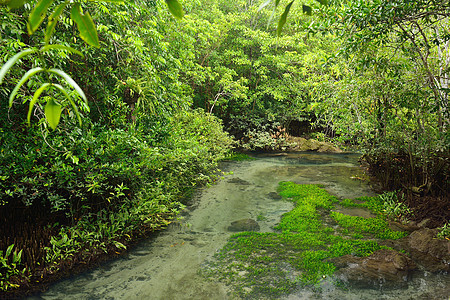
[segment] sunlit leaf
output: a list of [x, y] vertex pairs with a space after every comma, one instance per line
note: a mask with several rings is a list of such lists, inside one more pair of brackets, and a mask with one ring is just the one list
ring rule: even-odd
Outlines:
[[282, 29], [286, 22], [287, 16], [294, 1], [295, 0], [293, 0], [286, 6], [285, 10], [281, 16], [278, 23], [277, 31], [277, 35], [280, 36], [281, 36]]
[[170, 12], [172, 13], [172, 15], [179, 19], [183, 18], [184, 14], [184, 12], [181, 4], [176, 0], [165, 0]]
[[11, 244], [7, 249], [5, 255], [6, 258], [10, 255], [14, 247], [14, 244]]
[[45, 105], [44, 111], [47, 121], [52, 129], [55, 129], [59, 123], [61, 114], [61, 105], [56, 102], [53, 98], [50, 98], [47, 102], [46, 107]]
[[53, 2], [53, 0], [40, 0], [34, 7], [29, 16], [28, 20], [27, 29], [28, 27], [28, 32], [30, 35], [34, 33], [40, 25], [44, 19], [47, 11], [49, 7]]
[[29, 104], [29, 108], [27, 117], [28, 125], [30, 124], [30, 121], [33, 108], [42, 93], [43, 92], [52, 86], [51, 85], [50, 83], [44, 83], [40, 88], [36, 90], [34, 94], [32, 99]]
[[99, 48], [99, 41], [97, 31], [94, 23], [89, 13], [87, 11], [84, 15], [81, 10], [81, 3], [75, 3], [71, 10], [71, 17], [76, 23], [81, 37], [84, 41], [90, 45]]
[[68, 74], [61, 70], [57, 69], [49, 69], [48, 72], [56, 74], [62, 77], [67, 81], [69, 85], [71, 85], [85, 102], [87, 103], [87, 99], [84, 93], [80, 87], [78, 85]]
[[13, 101], [17, 93], [21, 87], [29, 78], [38, 73], [41, 72], [45, 71], [46, 70], [40, 67], [36, 67], [27, 71], [23, 76], [19, 82], [15, 87], [11, 93], [10, 95], [9, 102], [9, 106], [11, 107], [13, 103]]
[[311, 7], [306, 5], [302, 5], [303, 14], [304, 13], [305, 13], [310, 16], [312, 15], [312, 9]]
[[23, 249], [22, 249], [16, 254], [17, 253], [13, 253], [13, 263], [15, 264], [20, 262], [22, 255]]
[[36, 50], [34, 49], [27, 49], [25, 50], [20, 52], [16, 54], [5, 63], [0, 70], [0, 84], [2, 84], [4, 78], [9, 69], [21, 58], [29, 54], [36, 52]]
[[56, 25], [58, 21], [60, 16], [64, 10], [65, 8], [69, 3], [69, 1], [66, 1], [57, 6], [57, 7], [49, 17], [48, 20], [47, 26], [45, 32], [45, 37], [44, 42], [47, 44], [53, 34]]
[[267, 0], [266, 2], [262, 3], [259, 7], [257, 11], [260, 12], [261, 10], [272, 2], [272, 0]]

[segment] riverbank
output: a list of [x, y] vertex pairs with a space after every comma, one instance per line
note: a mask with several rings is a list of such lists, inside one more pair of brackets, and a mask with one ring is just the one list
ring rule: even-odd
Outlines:
[[[199, 111], [179, 113], [171, 119], [160, 122], [156, 137], [149, 127], [130, 126], [127, 130], [93, 126], [82, 131], [74, 131], [64, 140], [61, 135], [55, 135], [48, 145], [31, 133], [27, 135], [17, 133], [22, 139], [19, 144], [12, 132], [0, 132], [1, 138], [9, 142], [3, 144], [0, 156], [3, 162], [10, 162], [1, 165], [0, 174], [7, 174], [0, 182], [3, 201], [0, 206], [0, 257], [1, 261], [0, 298], [13, 298], [44, 290], [52, 282], [92, 267], [110, 258], [126, 252], [127, 248], [138, 240], [166, 227], [175, 220], [196, 187], [214, 182], [217, 178], [217, 162], [227, 156], [232, 142], [221, 126], [217, 118]], [[66, 147], [66, 152], [56, 151], [62, 146]], [[73, 141], [69, 146], [67, 140]], [[29, 153], [26, 157], [21, 153]]]
[[[364, 196], [376, 196], [371, 191], [368, 182], [353, 179], [350, 177], [363, 177], [363, 170], [359, 167], [357, 154], [331, 154], [307, 152], [309, 153], [292, 153], [281, 156], [257, 154], [256, 159], [237, 163], [228, 162], [221, 166], [221, 170], [234, 171], [207, 189], [202, 189], [197, 192], [182, 214], [183, 219], [173, 224], [150, 240], [144, 240], [122, 257], [104, 264], [100, 267], [56, 284], [40, 297], [47, 299], [81, 299], [89, 297], [99, 299], [115, 298], [124, 299], [167, 299], [235, 299], [232, 285], [226, 285], [215, 276], [212, 281], [199, 275], [216, 253], [225, 247], [230, 236], [236, 233], [229, 230], [237, 230], [236, 221], [250, 219], [258, 223], [259, 231], [249, 234], [272, 235], [280, 234], [275, 228], [279, 223], [282, 216], [293, 210], [294, 202], [282, 200], [277, 191], [278, 182], [290, 180], [298, 183], [315, 185], [322, 184], [327, 192], [341, 199], [352, 199]], [[323, 281], [321, 286], [309, 285], [294, 291], [291, 299], [299, 298], [316, 299], [330, 298], [347, 299], [351, 297], [358, 299], [407, 299], [430, 292], [436, 294], [442, 291], [442, 280], [448, 277], [431, 274], [424, 278], [420, 272], [408, 284], [408, 288], [388, 290], [384, 289], [359, 289], [341, 290], [327, 280]], [[348, 228], [350, 238], [359, 233], [353, 233]], [[320, 215], [316, 221], [322, 218], [322, 209], [318, 209]], [[288, 271], [292, 270], [286, 265], [280, 264]], [[360, 208], [348, 208], [347, 210], [360, 210]], [[346, 213], [341, 207], [337, 212]], [[261, 264], [266, 264], [267, 260], [261, 260]], [[315, 240], [309, 239], [304, 242]]]

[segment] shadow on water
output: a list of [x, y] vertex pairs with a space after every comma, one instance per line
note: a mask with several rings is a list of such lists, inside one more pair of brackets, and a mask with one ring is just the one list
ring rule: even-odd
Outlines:
[[[197, 274], [203, 264], [225, 245], [232, 232], [227, 231], [232, 221], [244, 219], [257, 220], [260, 232], [271, 232], [283, 214], [292, 209], [292, 203], [280, 199], [276, 192], [279, 181], [293, 181], [300, 184], [320, 183], [332, 194], [342, 198], [353, 198], [373, 195], [368, 183], [354, 178], [364, 178], [364, 171], [359, 167], [357, 154], [290, 153], [274, 155], [258, 155], [256, 160], [224, 163], [221, 169], [233, 172], [215, 185], [198, 191], [191, 203], [183, 214], [183, 220], [173, 225], [153, 239], [142, 242], [123, 257], [105, 264], [96, 269], [55, 284], [44, 294], [29, 299], [234, 299], [228, 287], [218, 282], [208, 280]], [[343, 291], [324, 280], [319, 290], [311, 288], [301, 289], [286, 299], [417, 299], [417, 295], [433, 294], [433, 289], [443, 290], [449, 283], [448, 277], [429, 275], [427, 277], [415, 278], [407, 288], [392, 291], [374, 290], [349, 290]]]

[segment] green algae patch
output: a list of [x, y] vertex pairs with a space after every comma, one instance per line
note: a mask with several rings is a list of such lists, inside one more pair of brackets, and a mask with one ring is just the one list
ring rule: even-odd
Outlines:
[[[326, 278], [330, 279], [336, 268], [328, 259], [346, 255], [367, 256], [378, 250], [388, 248], [378, 244], [372, 237], [387, 238], [398, 238], [395, 234], [404, 234], [394, 232], [387, 228], [387, 223], [380, 218], [365, 219], [360, 217], [348, 218], [344, 215], [330, 211], [339, 200], [330, 194], [319, 185], [303, 185], [290, 182], [280, 182], [278, 192], [285, 200], [295, 202], [294, 210], [284, 214], [276, 228], [278, 232], [263, 233], [257, 232], [244, 232], [232, 235], [228, 242], [201, 271], [204, 276], [221, 281], [233, 288], [235, 298], [258, 299], [272, 299], [287, 295], [300, 287], [308, 285], [316, 285]], [[333, 226], [327, 224], [324, 219], [334, 220], [337, 224]], [[354, 231], [353, 235], [349, 236], [342, 234], [349, 231]], [[358, 201], [353, 204], [359, 205]]]
[[365, 233], [374, 235], [376, 238], [385, 239], [397, 239], [405, 237], [407, 234], [404, 232], [391, 230], [388, 226], [388, 222], [383, 217], [379, 216], [375, 218], [366, 218], [355, 216], [350, 216], [337, 212], [331, 212], [330, 216], [342, 227], [345, 228], [350, 229], [357, 233]]
[[371, 212], [377, 215], [382, 215], [384, 210], [384, 204], [383, 199], [379, 196], [370, 197], [364, 196], [366, 197], [361, 197], [354, 199], [343, 199], [339, 204], [344, 207], [353, 207], [366, 208]]

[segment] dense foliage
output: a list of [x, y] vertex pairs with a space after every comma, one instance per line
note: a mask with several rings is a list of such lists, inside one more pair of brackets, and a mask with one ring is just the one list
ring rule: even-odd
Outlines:
[[[50, 42], [80, 50], [83, 57], [61, 48], [50, 52], [36, 52], [24, 57], [9, 69], [0, 91], [3, 105], [0, 115], [3, 121], [1, 129], [0, 206], [0, 290], [4, 292], [19, 288], [23, 289], [51, 279], [52, 274], [63, 273], [94, 260], [103, 253], [119, 252], [137, 237], [164, 227], [176, 216], [195, 186], [213, 181], [217, 161], [225, 157], [232, 141], [222, 129], [221, 120], [200, 110], [191, 110], [189, 87], [180, 81], [179, 70], [182, 60], [168, 40], [167, 33], [176, 24], [159, 2], [132, 4], [87, 3], [85, 8], [91, 12], [98, 31], [101, 47], [93, 48], [80, 42], [71, 19], [63, 15]], [[43, 94], [31, 109], [31, 126], [26, 125], [27, 106], [23, 105], [33, 96], [34, 90], [50, 79], [44, 75], [31, 77], [18, 91], [12, 107], [8, 109], [8, 98], [25, 69], [48, 65], [64, 71], [82, 87], [87, 97], [90, 109], [81, 109], [81, 125], [73, 109], [65, 109], [63, 94]], [[9, 12], [4, 6], [0, 8], [2, 19], [0, 52], [3, 63], [24, 48], [40, 47], [42, 32], [38, 31], [30, 37], [26, 32], [27, 15], [31, 6], [26, 6]], [[54, 98], [62, 107], [61, 121], [54, 131], [46, 130], [49, 125], [46, 104]]]
[[[238, 140], [235, 146], [250, 150], [285, 150], [288, 135], [309, 135], [313, 125], [317, 137], [357, 147], [385, 189], [404, 189], [405, 203], [418, 196], [436, 197], [448, 201], [449, 181], [449, 147], [448, 74], [450, 59], [449, 4], [443, 0], [421, 1], [393, 0], [306, 1], [184, 0], [182, 11], [176, 1], [90, 1], [81, 3], [60, 1], [32, 0], [11, 10], [0, 1], [0, 64], [4, 64], [18, 53], [31, 50], [1, 75], [0, 96], [0, 290], [4, 291], [33, 284], [59, 271], [69, 270], [80, 261], [90, 261], [100, 253], [120, 251], [134, 236], [166, 226], [173, 218], [194, 186], [212, 181], [211, 170], [232, 145], [222, 126]], [[335, 219], [344, 224], [356, 223], [335, 214]], [[83, 32], [80, 20], [85, 20], [89, 30]], [[95, 30], [97, 39], [85, 35]], [[185, 16], [177, 22], [170, 13], [178, 17]]]
[[448, 133], [449, 120], [448, 99], [449, 33], [448, 18], [450, 14], [450, 7], [446, 1], [347, 1], [338, 6], [330, 6], [321, 10], [321, 17], [328, 20], [326, 28], [313, 27], [313, 31], [328, 30], [334, 31], [339, 39], [339, 52], [332, 56], [327, 64], [331, 70], [339, 70], [330, 73], [319, 81], [313, 95], [321, 121], [331, 125], [341, 140], [356, 143], [366, 151], [366, 158], [375, 174], [381, 179], [385, 188], [405, 188], [411, 192], [425, 194], [432, 193], [436, 195], [448, 193], [450, 137]]

